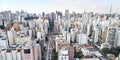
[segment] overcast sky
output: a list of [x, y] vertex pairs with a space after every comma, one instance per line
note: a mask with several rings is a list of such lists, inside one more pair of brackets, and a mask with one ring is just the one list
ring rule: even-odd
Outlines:
[[63, 12], [67, 9], [71, 11], [80, 12], [84, 12], [85, 9], [86, 12], [90, 12], [105, 13], [109, 13], [111, 4], [112, 4], [112, 12], [119, 13], [120, 13], [120, 0], [0, 0], [0, 11], [11, 10], [12, 12], [16, 11], [20, 11], [23, 10], [31, 13], [35, 13], [48, 12], [46, 13], [51, 12], [53, 12], [57, 10]]

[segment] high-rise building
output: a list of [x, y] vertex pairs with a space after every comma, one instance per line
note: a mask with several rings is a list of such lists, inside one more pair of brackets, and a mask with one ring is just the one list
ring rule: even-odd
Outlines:
[[87, 35], [89, 36], [91, 32], [91, 24], [87, 24]]
[[37, 34], [37, 40], [39, 40], [40, 39], [41, 41], [41, 32], [38, 31]]
[[49, 22], [46, 18], [44, 22], [44, 27], [43, 27], [45, 31], [46, 36], [48, 34]]
[[17, 52], [16, 56], [17, 54], [17, 59], [19, 60], [23, 60], [22, 53], [22, 49], [17, 49]]
[[4, 25], [6, 28], [7, 24], [10, 24], [12, 21], [12, 15], [11, 11], [4, 11], [3, 13], [2, 11], [4, 18]]
[[108, 27], [109, 28], [105, 28], [103, 36], [103, 42], [110, 43], [112, 47], [116, 47], [117, 41], [116, 43], [117, 40], [116, 39], [117, 35], [116, 37], [117, 32], [116, 28]]
[[10, 23], [12, 18], [12, 14], [11, 11], [5, 11], [3, 12], [5, 19], [6, 22]]
[[6, 60], [13, 60], [13, 56], [12, 55], [11, 50], [8, 49], [6, 52]]
[[13, 59], [11, 60], [17, 60], [17, 51], [18, 50], [14, 49], [11, 51]]
[[12, 46], [10, 45], [15, 44], [15, 31], [13, 30], [9, 30], [8, 32], [7, 30], [7, 34], [9, 45]]
[[22, 56], [23, 54], [23, 60], [38, 60], [38, 58], [37, 45], [34, 43], [36, 42], [27, 41], [29, 42], [26, 42], [23, 46], [23, 51]]
[[76, 43], [80, 43], [79, 42], [80, 36], [79, 38], [80, 34], [79, 31], [76, 35]]
[[63, 37], [62, 38], [66, 40], [67, 38], [67, 31], [62, 30], [64, 31], [62, 33]]
[[71, 34], [70, 32], [71, 36], [71, 41], [74, 42], [75, 42], [75, 33], [74, 29], [71, 29]]
[[71, 18], [72, 17], [76, 18], [77, 16], [75, 10], [74, 12], [73, 10], [72, 14]]
[[14, 50], [14, 48], [6, 49], [2, 49], [0, 52], [1, 58], [0, 56], [1, 60], [23, 60], [22, 51], [22, 49], [18, 48], [17, 50], [16, 46]]
[[8, 39], [2, 36], [0, 36], [0, 49], [7, 49], [9, 47], [8, 43]]
[[117, 34], [117, 46], [120, 46], [120, 31], [118, 31]]
[[108, 41], [111, 45], [112, 47], [116, 47], [117, 42], [116, 37], [116, 28], [110, 28], [109, 30]]
[[82, 45], [83, 44], [88, 44], [88, 38], [86, 34], [79, 33], [81, 34], [77, 35], [79, 36], [78, 40], [79, 38], [79, 42], [78, 43]]
[[61, 48], [58, 53], [58, 60], [69, 60], [69, 56], [68, 53], [69, 55], [68, 50], [67, 48]]
[[38, 60], [41, 60], [42, 58], [42, 57], [41, 53], [42, 55], [41, 46], [42, 45], [36, 44], [37, 46], [37, 50], [38, 56]]
[[29, 27], [30, 29], [35, 28], [35, 21], [31, 20], [29, 22], [28, 20]]
[[70, 30], [70, 24], [71, 23], [67, 22], [65, 28], [65, 30], [69, 32]]
[[57, 20], [55, 20], [54, 27], [54, 34], [58, 34], [59, 32], [59, 26]]
[[65, 10], [65, 16], [66, 20], [70, 19], [70, 14], [69, 10]]
[[99, 30], [97, 29], [95, 30], [94, 31], [94, 37], [93, 35], [94, 39], [94, 43], [97, 43], [99, 38]]
[[84, 12], [86, 13], [83, 13], [82, 17], [83, 21], [83, 32], [85, 32], [86, 34], [87, 30], [87, 24], [89, 21], [89, 17], [88, 13]]
[[108, 27], [107, 27], [105, 28], [104, 28], [102, 40], [103, 40], [103, 43], [106, 43], [107, 41], [108, 29]]
[[67, 32], [67, 40], [70, 44], [70, 34], [71, 33]]
[[2, 49], [1, 52], [2, 59], [0, 60], [7, 60], [6, 57], [6, 50], [4, 49]]
[[30, 29], [29, 28], [28, 33], [31, 38], [33, 35], [33, 33], [32, 35], [33, 31], [34, 30]]
[[4, 18], [3, 14], [0, 13], [0, 28], [4, 29]]

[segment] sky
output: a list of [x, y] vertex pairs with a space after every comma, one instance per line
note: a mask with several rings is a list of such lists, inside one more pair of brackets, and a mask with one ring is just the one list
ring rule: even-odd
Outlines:
[[0, 11], [6, 11], [11, 10], [12, 12], [19, 11], [23, 10], [28, 12], [31, 13], [39, 13], [44, 12], [48, 13], [51, 12], [55, 12], [56, 10], [59, 11], [64, 12], [65, 10], [69, 10], [71, 12], [73, 11], [82, 13], [82, 12], [86, 11], [84, 12], [88, 12], [103, 13], [110, 13], [110, 8], [112, 4], [112, 13], [120, 13], [120, 0], [0, 0]]

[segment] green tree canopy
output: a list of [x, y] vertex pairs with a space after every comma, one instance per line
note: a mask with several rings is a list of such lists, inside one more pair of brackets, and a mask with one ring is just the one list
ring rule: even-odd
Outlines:
[[104, 48], [100, 50], [102, 51], [100, 52], [105, 53], [109, 53], [110, 49], [108, 48]]

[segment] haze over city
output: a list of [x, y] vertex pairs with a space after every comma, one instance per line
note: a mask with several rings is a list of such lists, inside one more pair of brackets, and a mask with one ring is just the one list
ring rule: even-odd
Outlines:
[[39, 13], [44, 12], [48, 13], [49, 12], [53, 12], [57, 10], [63, 12], [67, 9], [71, 11], [82, 12], [86, 11], [87, 12], [105, 13], [109, 13], [109, 11], [112, 4], [112, 13], [120, 13], [120, 6], [119, 8], [120, 4], [120, 0], [0, 0], [0, 11], [11, 10], [12, 12], [19, 11], [23, 10], [28, 12], [31, 13]]

